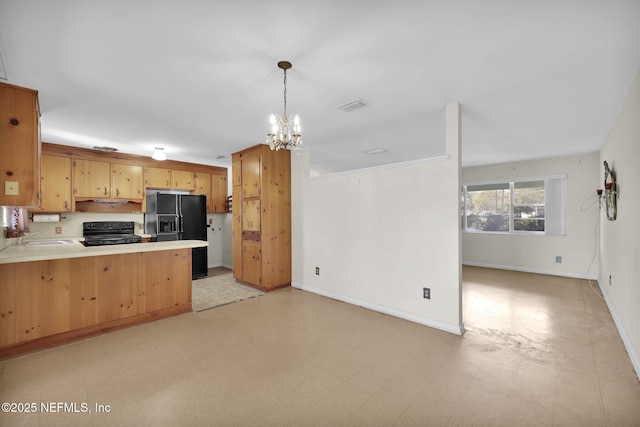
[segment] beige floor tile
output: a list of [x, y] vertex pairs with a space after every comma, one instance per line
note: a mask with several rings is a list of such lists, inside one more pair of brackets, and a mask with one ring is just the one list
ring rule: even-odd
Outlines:
[[600, 425], [621, 426], [640, 425], [640, 384], [606, 306], [585, 281], [532, 274], [464, 267], [464, 321], [468, 331], [461, 337], [291, 288], [278, 290], [256, 298], [198, 313], [189, 313], [0, 362], [0, 401], [70, 401], [109, 405], [110, 413], [61, 413], [1, 414], [0, 425], [179, 425], [354, 426], [495, 425], [507, 426]]

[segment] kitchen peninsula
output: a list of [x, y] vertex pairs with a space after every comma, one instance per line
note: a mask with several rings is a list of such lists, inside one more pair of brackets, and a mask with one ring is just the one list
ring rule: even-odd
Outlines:
[[33, 241], [21, 246], [9, 246], [0, 252], [0, 358], [11, 356], [62, 343], [99, 332], [146, 322], [191, 311], [191, 248], [207, 246], [205, 241], [190, 240], [90, 247], [86, 247], [76, 239], [53, 241]]

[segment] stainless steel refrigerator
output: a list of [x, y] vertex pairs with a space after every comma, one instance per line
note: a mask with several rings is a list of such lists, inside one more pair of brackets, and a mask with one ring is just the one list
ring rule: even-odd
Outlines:
[[[145, 233], [152, 235], [152, 241], [195, 240], [207, 241], [206, 206], [206, 196], [161, 192], [149, 192], [147, 196], [147, 205], [145, 219]], [[208, 264], [206, 247], [192, 249], [192, 278], [195, 279], [207, 276]]]

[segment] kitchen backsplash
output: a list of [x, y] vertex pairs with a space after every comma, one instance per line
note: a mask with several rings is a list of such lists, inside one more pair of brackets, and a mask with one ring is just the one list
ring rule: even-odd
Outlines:
[[[98, 221], [134, 221], [137, 233], [144, 233], [144, 213], [134, 214], [120, 213], [116, 214], [110, 213], [62, 213], [62, 218], [60, 222], [47, 223], [30, 221], [30, 233], [26, 236], [30, 235], [37, 239], [43, 238], [74, 237], [82, 237], [82, 232], [83, 222]], [[60, 233], [56, 235], [56, 228], [60, 227]]]

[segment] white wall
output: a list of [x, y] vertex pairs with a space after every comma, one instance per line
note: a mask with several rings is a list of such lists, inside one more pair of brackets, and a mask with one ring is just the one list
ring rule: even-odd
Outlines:
[[[458, 224], [459, 200], [459, 115], [455, 116], [448, 105], [448, 122], [447, 157], [439, 160], [408, 163], [385, 167], [325, 175], [309, 178], [308, 156], [292, 156], [293, 286], [316, 293], [459, 334], [463, 332], [460, 305], [460, 232]], [[423, 299], [423, 287], [431, 287], [431, 300]], [[315, 274], [316, 265], [320, 270], [320, 275]]]
[[226, 234], [225, 230], [226, 224], [225, 222], [227, 215], [226, 213], [218, 213], [214, 214], [207, 214], [207, 222], [209, 226], [207, 229], [207, 233], [209, 245], [207, 252], [208, 256], [208, 268], [224, 266], [224, 252], [225, 248], [224, 241]]
[[603, 163], [605, 159], [615, 173], [620, 190], [617, 220], [609, 222], [603, 212], [601, 216], [600, 277], [600, 286], [604, 293], [611, 312], [621, 334], [637, 373], [640, 378], [640, 220], [638, 214], [640, 210], [640, 70], [636, 75], [622, 108], [600, 153], [600, 189], [604, 181], [604, 172]]
[[[506, 179], [505, 180], [561, 174], [567, 174], [566, 191], [566, 236], [560, 236], [470, 233], [462, 232], [462, 256], [463, 264], [584, 278], [588, 275], [595, 280], [598, 276], [598, 268], [596, 238], [597, 234], [598, 205], [595, 190], [603, 186], [599, 183], [598, 171], [599, 157], [597, 152], [583, 155], [509, 163], [478, 167], [462, 168], [462, 179], [463, 183]], [[556, 263], [556, 256], [562, 256], [562, 263]]]

